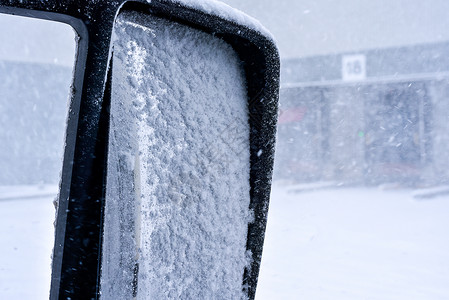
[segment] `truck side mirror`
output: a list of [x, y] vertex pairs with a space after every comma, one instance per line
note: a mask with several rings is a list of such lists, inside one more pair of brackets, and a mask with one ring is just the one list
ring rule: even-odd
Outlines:
[[94, 5], [88, 1], [49, 1], [45, 2], [0, 0], [0, 12], [16, 14], [65, 22], [73, 26], [79, 35], [78, 50], [73, 86], [72, 107], [79, 107], [69, 118], [67, 137], [57, 219], [52, 278], [51, 299], [68, 298], [132, 297], [205, 298], [214, 296], [254, 298], [263, 245], [272, 173], [279, 80], [279, 57], [272, 39], [257, 22], [216, 2], [150, 1], [100, 1]]

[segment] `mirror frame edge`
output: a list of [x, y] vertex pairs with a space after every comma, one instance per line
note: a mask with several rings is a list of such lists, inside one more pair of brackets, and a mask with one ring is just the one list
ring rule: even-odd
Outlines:
[[[107, 126], [103, 114], [107, 114], [107, 109], [104, 105], [104, 100], [108, 97], [106, 76], [110, 65], [111, 37], [113, 24], [115, 17], [121, 9], [141, 10], [147, 13], [156, 14], [217, 36], [231, 44], [242, 60], [248, 86], [251, 164], [250, 177], [250, 209], [254, 210], [255, 220], [248, 228], [247, 249], [252, 251], [253, 263], [245, 272], [243, 280], [243, 287], [249, 298], [254, 300], [262, 252], [270, 194], [273, 165], [279, 89], [280, 60], [277, 48], [273, 40], [261, 33], [244, 25], [223, 18], [215, 14], [186, 6], [177, 1], [157, 0], [149, 3], [143, 0], [137, 1], [121, 1], [110, 4], [106, 1], [99, 1], [95, 7], [86, 0], [74, 4], [69, 1], [50, 0], [45, 3], [37, 1], [16, 1], [0, 0], [0, 12], [67, 23], [73, 27], [79, 36], [74, 73], [73, 92], [70, 105], [71, 111], [67, 128], [67, 144], [64, 154], [63, 174], [61, 183], [60, 206], [58, 212], [50, 299], [58, 299], [63, 297], [88, 298], [98, 299], [100, 295], [99, 278], [101, 271], [101, 241], [104, 200], [107, 148]], [[82, 245], [92, 228], [100, 232], [84, 248], [90, 248], [93, 241], [95, 253], [88, 258], [85, 249], [75, 248]], [[92, 207], [95, 215], [87, 218], [90, 222], [84, 231], [74, 230], [75, 226], [80, 226]], [[96, 124], [94, 130], [83, 131], [91, 125], [87, 120], [92, 118]], [[100, 174], [92, 172], [93, 166], [102, 166]], [[73, 268], [76, 264], [86, 262], [81, 271]], [[78, 170], [76, 164], [84, 161], [87, 165]], [[102, 63], [96, 68], [91, 65], [97, 59]], [[75, 242], [67, 247], [66, 241], [76, 238]], [[101, 175], [100, 179], [92, 180], [92, 175]], [[83, 178], [74, 184], [73, 179], [77, 180], [79, 175]], [[104, 35], [95, 38], [96, 32]], [[92, 75], [98, 75], [99, 79], [93, 79]], [[67, 282], [66, 278], [70, 278], [75, 282]], [[90, 273], [95, 269], [95, 277]], [[85, 273], [90, 279], [84, 278]], [[93, 288], [93, 278], [96, 283]], [[81, 221], [76, 218], [82, 216]], [[101, 155], [95, 158], [96, 153]]]
[[88, 31], [86, 26], [81, 20], [68, 15], [49, 11], [35, 10], [19, 7], [5, 7], [0, 5], [0, 13], [17, 16], [33, 18], [63, 23], [72, 27], [75, 37], [75, 54], [72, 69], [73, 74], [68, 97], [68, 103], [67, 120], [64, 138], [65, 143], [64, 147], [63, 162], [59, 184], [59, 191], [57, 197], [58, 201], [56, 210], [55, 229], [55, 241], [52, 253], [52, 263], [51, 286], [59, 286], [62, 267], [64, 240], [66, 229], [67, 214], [59, 213], [59, 211], [67, 211], [69, 202], [70, 190], [70, 186], [72, 175], [73, 164], [70, 162], [74, 161], [78, 123], [81, 101], [81, 91], [83, 87], [83, 81], [88, 45]]

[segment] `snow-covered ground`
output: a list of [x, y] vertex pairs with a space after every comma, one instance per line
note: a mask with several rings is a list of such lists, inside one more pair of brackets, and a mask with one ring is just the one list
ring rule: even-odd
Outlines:
[[[431, 197], [421, 197], [427, 192], [395, 188], [388, 189], [368, 188], [338, 188], [326, 183], [307, 186], [288, 186], [274, 185], [271, 202], [266, 239], [256, 300], [279, 299], [400, 299], [449, 299], [449, 195], [439, 193]], [[22, 187], [18, 188], [0, 187], [0, 299], [48, 299], [54, 211], [52, 202], [56, 193], [54, 187]]]
[[51, 265], [51, 255], [54, 239], [53, 223], [55, 214], [53, 203], [57, 193], [57, 186], [20, 186], [10, 187], [1, 186], [0, 191], [0, 299], [24, 300], [29, 299], [48, 299], [50, 287]]
[[284, 186], [274, 185], [272, 195], [262, 264], [256, 300], [275, 299], [405, 299], [449, 299], [449, 195], [439, 194], [431, 198], [415, 197], [424, 193], [400, 188], [391, 189], [365, 188], [331, 188], [325, 185], [314, 190], [296, 186]]

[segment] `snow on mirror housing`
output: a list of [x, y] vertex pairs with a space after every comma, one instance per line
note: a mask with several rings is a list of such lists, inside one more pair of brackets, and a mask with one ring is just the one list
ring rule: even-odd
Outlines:
[[[228, 189], [232, 195], [249, 192], [249, 199], [243, 195], [240, 205], [249, 200], [249, 208], [239, 211], [241, 226], [251, 220], [246, 230], [245, 249], [237, 251], [239, 255], [249, 253], [249, 257], [238, 256], [238, 266], [250, 265], [237, 275], [242, 277], [241, 289], [250, 300], [254, 298], [262, 251], [272, 172], [279, 80], [279, 59], [277, 50], [271, 38], [257, 22], [219, 3], [206, 1], [113, 1], [55, 1], [18, 1], [0, 0], [0, 12], [23, 15], [66, 22], [74, 27], [78, 35], [78, 50], [74, 76], [72, 103], [77, 104], [68, 125], [67, 142], [58, 211], [50, 299], [98, 299], [101, 295], [101, 270], [107, 270], [102, 264], [103, 226], [107, 240], [114, 220], [108, 218], [106, 201], [114, 188], [119, 188], [116, 182], [105, 182], [116, 172], [123, 173], [122, 192], [129, 195], [128, 201], [120, 201], [121, 205], [134, 202], [122, 212], [132, 214], [139, 210], [145, 213], [139, 221], [126, 225], [132, 232], [127, 238], [131, 240], [129, 247], [145, 242], [146, 230], [155, 214], [165, 214], [166, 205], [153, 210], [145, 199], [161, 195], [171, 195], [156, 201], [176, 199], [180, 206], [185, 205], [184, 195], [195, 189], [205, 193], [218, 193], [223, 196], [223, 191]], [[208, 97], [194, 100], [200, 105], [212, 104], [216, 107], [195, 108], [195, 103], [185, 106], [179, 101], [180, 110], [173, 112], [174, 120], [164, 114], [164, 109], [170, 109], [171, 102], [155, 115], [146, 115], [145, 110], [152, 113], [160, 107], [142, 106], [142, 99], [146, 104], [156, 100], [159, 93], [172, 91], [155, 80], [149, 85], [161, 89], [144, 94], [145, 78], [153, 76], [146, 66], [135, 70], [135, 77], [141, 80], [121, 84], [115, 77], [118, 69], [126, 67], [122, 58], [127, 55], [122, 49], [134, 49], [146, 63], [150, 61], [149, 50], [137, 52], [144, 45], [140, 39], [128, 44], [117, 42], [113, 55], [111, 46], [114, 24], [119, 11], [123, 14], [131, 11], [153, 16], [151, 23], [157, 20], [177, 26], [194, 28], [200, 34], [208, 34], [215, 37], [205, 41], [200, 47], [222, 40], [219, 58], [239, 60], [241, 66], [226, 66], [226, 72], [235, 72], [235, 79], [219, 73], [218, 82], [226, 83], [228, 87], [211, 91], [209, 84], [193, 79], [191, 84], [199, 84], [192, 91], [208, 91]], [[238, 153], [246, 163], [247, 171], [243, 172], [244, 164], [233, 164], [236, 155], [231, 155], [230, 165], [218, 170], [249, 176], [249, 187], [240, 181], [236, 190], [224, 185], [235, 182], [236, 178], [218, 177], [223, 182], [203, 190], [204, 185], [212, 182], [211, 172], [205, 177], [206, 171], [190, 157], [190, 166], [198, 166], [193, 174], [189, 168], [183, 169], [184, 163], [177, 155], [189, 147], [193, 147], [190, 153], [198, 155], [211, 143], [212, 134], [207, 134], [204, 141], [196, 141], [205, 132], [219, 132], [220, 128], [230, 130], [231, 138], [245, 136], [247, 140], [234, 145], [245, 154]], [[147, 264], [144, 256], [139, 264], [140, 272], [133, 264], [133, 293], [140, 293], [151, 274], [142, 274], [156, 265]], [[214, 109], [225, 108], [214, 122], [202, 124], [199, 132], [187, 127], [197, 123], [192, 120], [174, 118], [182, 113], [205, 121]], [[136, 97], [129, 112], [120, 110], [120, 105], [126, 105], [114, 100], [126, 87], [135, 86], [132, 92]], [[228, 102], [221, 100], [239, 76], [244, 78], [240, 84], [231, 87], [241, 94], [246, 90], [246, 107], [237, 101]], [[154, 186], [134, 185], [159, 175], [164, 182], [136, 203], [136, 194], [145, 193]], [[135, 114], [131, 127], [114, 127], [114, 121], [127, 114]], [[206, 216], [202, 225], [200, 219], [195, 220], [194, 226], [204, 226], [218, 230], [213, 216]], [[129, 138], [127, 148], [116, 151], [114, 139], [121, 136]], [[164, 122], [178, 122], [179, 128], [166, 136], [163, 132], [176, 127], [164, 126]], [[238, 118], [240, 129], [229, 128], [229, 121], [234, 115]], [[215, 205], [218, 198], [200, 195], [202, 199], [211, 199], [204, 204]], [[184, 124], [186, 128], [182, 134], [193, 134], [188, 139], [177, 135]], [[158, 144], [165, 153], [151, 154]], [[163, 164], [174, 169], [158, 173]], [[140, 28], [122, 22], [121, 26], [146, 31]], [[134, 126], [151, 129], [147, 132], [135, 130]], [[126, 258], [133, 263], [137, 253], [134, 246], [133, 257]], [[134, 233], [140, 229], [142, 233], [140, 241]], [[198, 279], [185, 277], [184, 284]], [[110, 255], [106, 241], [105, 260]], [[181, 209], [178, 218], [190, 211]], [[219, 93], [219, 98], [208, 100], [215, 93]], [[233, 240], [240, 249], [243, 241]], [[183, 186], [175, 185], [175, 181], [185, 181]], [[176, 157], [170, 160], [164, 159], [164, 155]], [[144, 144], [135, 142], [143, 140], [152, 143]], [[222, 137], [216, 136], [212, 146]], [[119, 169], [107, 171], [107, 166]], [[163, 274], [164, 269], [158, 269], [158, 275]], [[228, 287], [220, 283], [219, 290]], [[135, 154], [141, 147], [145, 152]], [[238, 216], [229, 215], [229, 221]], [[169, 43], [176, 43], [174, 39], [168, 39]], [[103, 279], [107, 291], [106, 275]], [[218, 67], [213, 64], [206, 69]], [[159, 140], [150, 139], [151, 134]], [[151, 29], [146, 36], [151, 37]]]

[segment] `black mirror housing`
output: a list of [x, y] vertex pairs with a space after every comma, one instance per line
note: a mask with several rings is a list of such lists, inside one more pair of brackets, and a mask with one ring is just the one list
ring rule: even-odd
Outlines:
[[111, 39], [115, 19], [120, 11], [134, 11], [152, 15], [189, 26], [220, 38], [232, 46], [242, 62], [247, 84], [250, 134], [250, 208], [254, 213], [254, 221], [248, 226], [247, 248], [252, 254], [252, 266], [245, 271], [242, 286], [249, 298], [254, 299], [260, 265], [268, 210], [273, 165], [279, 84], [279, 55], [272, 38], [258, 23], [240, 13], [230, 12], [228, 7], [212, 4], [208, 5], [200, 2], [196, 5], [191, 2], [159, 0], [145, 1], [90, 1], [18, 1], [0, 0], [0, 12], [68, 23], [73, 27], [79, 36], [70, 113], [67, 126], [66, 145], [60, 191], [52, 274], [51, 299], [96, 299], [100, 297], [100, 280], [106, 175], [108, 135], [109, 126]]

